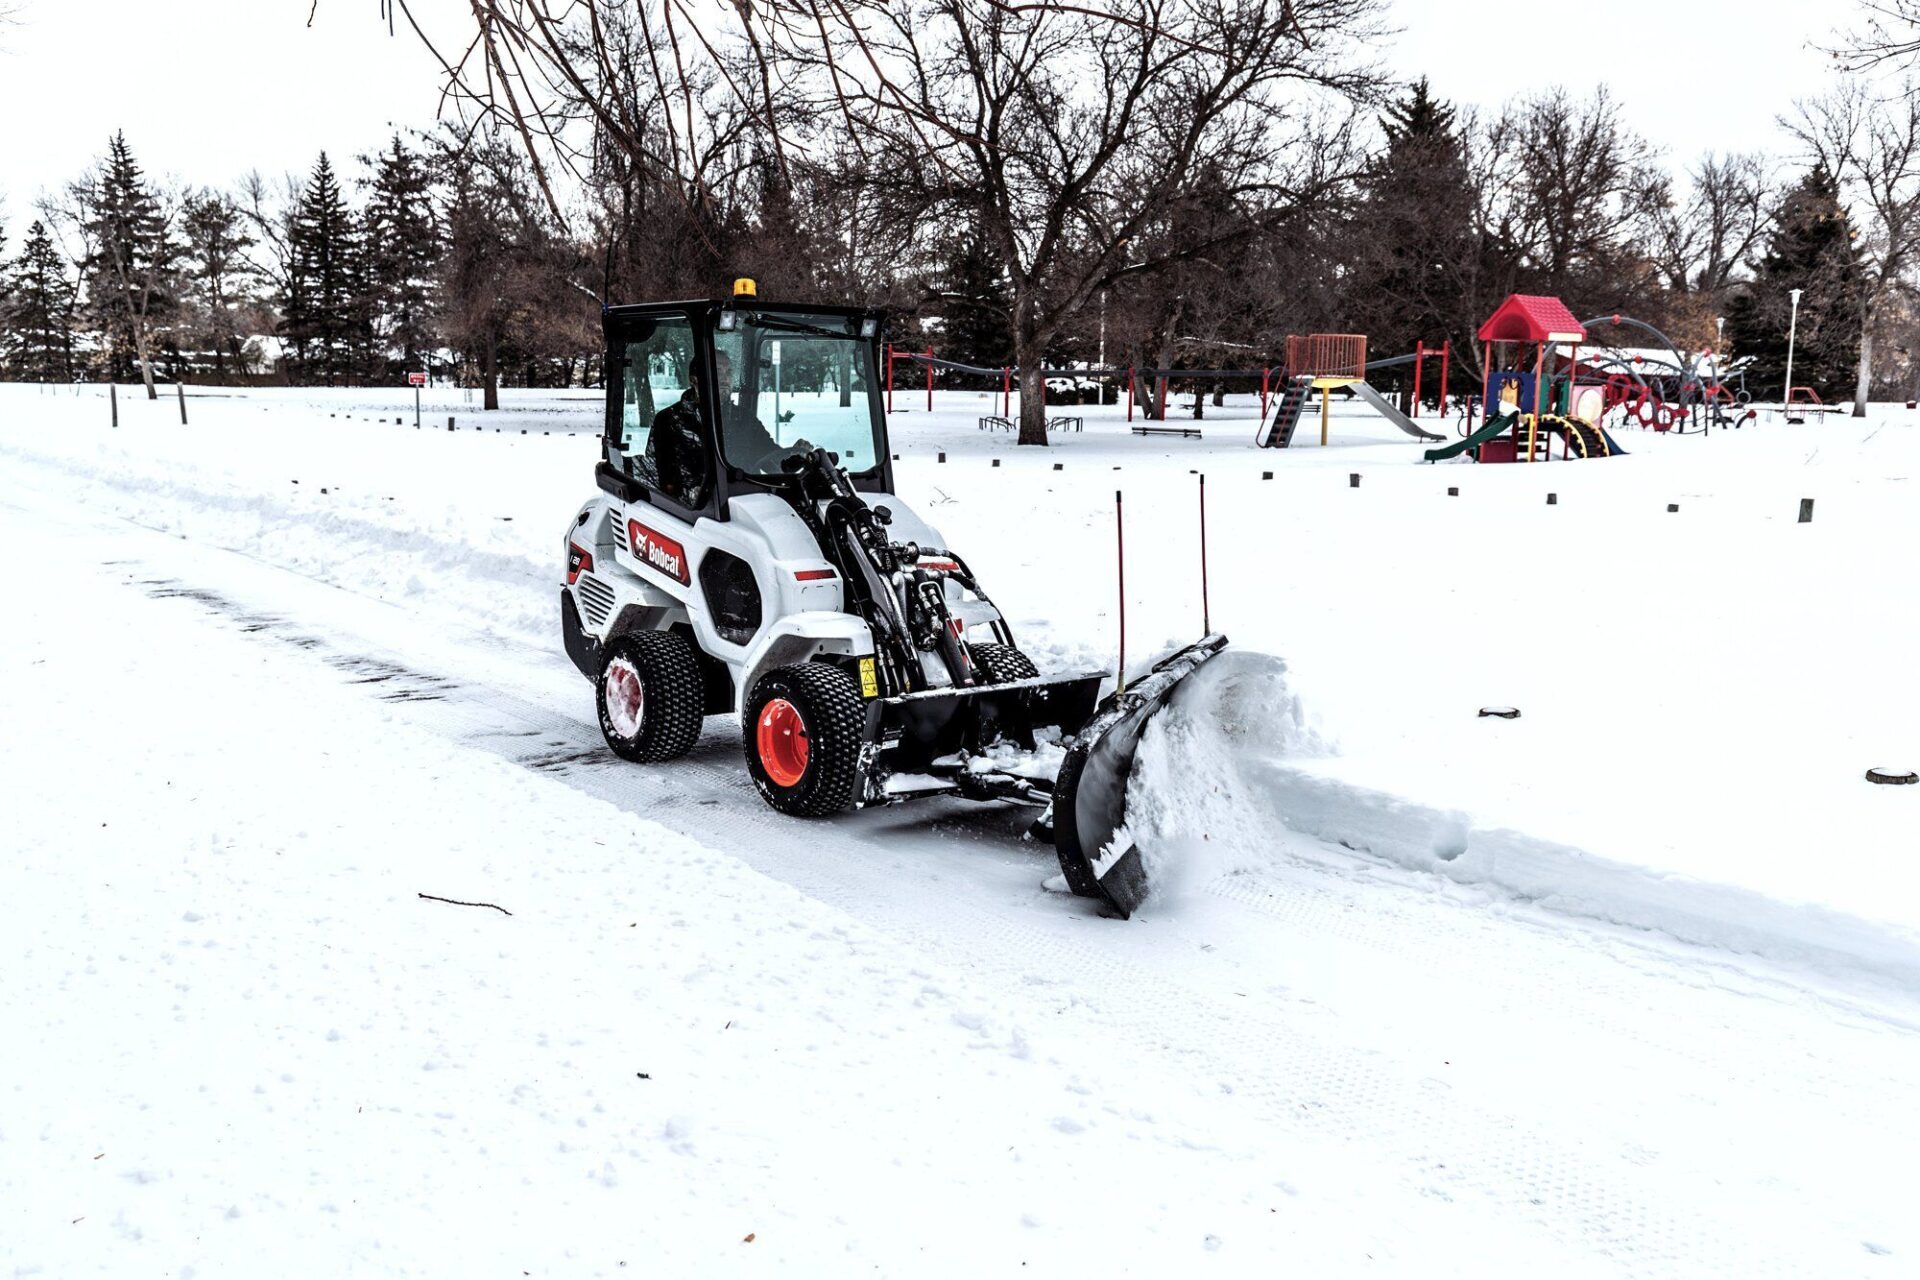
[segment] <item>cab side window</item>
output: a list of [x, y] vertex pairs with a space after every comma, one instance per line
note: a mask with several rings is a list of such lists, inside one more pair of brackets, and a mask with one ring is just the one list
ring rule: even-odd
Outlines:
[[706, 447], [695, 387], [693, 330], [688, 319], [667, 316], [655, 322], [652, 332], [643, 339], [627, 342], [617, 364], [622, 383], [621, 411], [616, 437], [608, 440], [608, 460], [615, 468], [690, 507], [703, 505], [709, 485]]

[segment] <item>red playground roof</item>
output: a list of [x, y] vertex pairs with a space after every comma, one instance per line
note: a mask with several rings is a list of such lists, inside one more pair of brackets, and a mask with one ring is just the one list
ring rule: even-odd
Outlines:
[[1480, 328], [1477, 335], [1481, 342], [1585, 342], [1586, 332], [1573, 315], [1557, 297], [1511, 294], [1503, 302]]

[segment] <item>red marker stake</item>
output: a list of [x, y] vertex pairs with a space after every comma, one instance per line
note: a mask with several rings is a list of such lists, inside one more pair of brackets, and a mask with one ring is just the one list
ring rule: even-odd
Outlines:
[[1124, 581], [1124, 525], [1122, 492], [1116, 490], [1116, 523], [1118, 562], [1119, 611], [1119, 667], [1116, 692], [1124, 691], [1126, 680], [1125, 668], [1126, 610], [1126, 597]]
[[1211, 634], [1208, 592], [1208, 565], [1206, 523], [1205, 476], [1202, 472], [1199, 477], [1200, 568], [1203, 605], [1203, 636]]

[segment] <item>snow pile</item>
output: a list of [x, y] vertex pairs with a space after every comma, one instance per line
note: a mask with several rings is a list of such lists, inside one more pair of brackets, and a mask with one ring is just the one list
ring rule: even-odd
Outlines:
[[1129, 794], [1128, 828], [1139, 845], [1160, 910], [1225, 875], [1272, 870], [1292, 859], [1326, 857], [1325, 852], [1284, 836], [1287, 831], [1386, 862], [1570, 914], [1828, 973], [1864, 972], [1906, 988], [1920, 987], [1920, 934], [1814, 904], [1783, 902], [1750, 889], [1657, 871], [1601, 857], [1585, 849], [1478, 822], [1466, 811], [1423, 804], [1329, 775], [1331, 750], [1307, 721], [1281, 658], [1229, 650], [1186, 680], [1143, 737]]
[[1151, 720], [1141, 741], [1128, 794], [1127, 831], [1139, 846], [1155, 904], [1161, 908], [1222, 875], [1266, 865], [1272, 857], [1272, 815], [1265, 804], [1248, 802], [1259, 795], [1249, 770], [1266, 762], [1325, 754], [1327, 746], [1307, 721], [1300, 702], [1289, 686], [1286, 661], [1272, 655], [1229, 649], [1205, 664], [1179, 685], [1165, 709]]

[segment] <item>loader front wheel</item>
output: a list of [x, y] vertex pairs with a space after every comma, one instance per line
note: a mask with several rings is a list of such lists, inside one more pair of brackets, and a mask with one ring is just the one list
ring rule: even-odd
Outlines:
[[766, 802], [781, 813], [804, 817], [826, 816], [846, 808], [853, 799], [863, 741], [865, 708], [856, 685], [846, 672], [825, 664], [807, 663], [773, 669], [756, 681], [745, 710], [745, 753], [752, 778]]
[[609, 748], [626, 760], [645, 763], [666, 762], [684, 755], [697, 743], [704, 716], [704, 685], [694, 650], [686, 638], [676, 633], [643, 631], [624, 634], [608, 645], [595, 689], [600, 726]]
[[985, 676], [987, 684], [1004, 684], [1037, 677], [1039, 672], [1029, 657], [1013, 646], [986, 642], [971, 645], [972, 655]]

